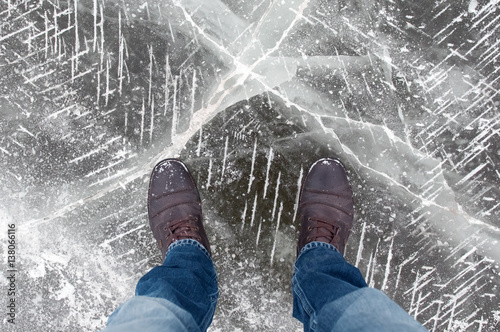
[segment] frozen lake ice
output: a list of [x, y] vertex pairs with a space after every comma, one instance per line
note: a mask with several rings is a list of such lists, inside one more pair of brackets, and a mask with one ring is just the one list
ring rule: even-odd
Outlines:
[[380, 288], [431, 331], [497, 331], [500, 327], [500, 218], [500, 78], [499, 53], [500, 0], [435, 1], [297, 0], [200, 1], [60, 0], [20, 1], [0, 0], [0, 197], [2, 272], [0, 292], [7, 294], [7, 225], [16, 224], [16, 329], [2, 316], [2, 330], [93, 331], [104, 327], [107, 317], [132, 294], [138, 278], [161, 261], [147, 222], [146, 194], [149, 175], [156, 162], [167, 157], [180, 157], [193, 173], [201, 193], [207, 230], [219, 276], [220, 300], [210, 331], [301, 331], [301, 325], [291, 317], [292, 299], [290, 287], [298, 229], [296, 212], [298, 187], [309, 166], [319, 157], [338, 156], [347, 166], [355, 195], [356, 220], [345, 257], [360, 269], [370, 286]]

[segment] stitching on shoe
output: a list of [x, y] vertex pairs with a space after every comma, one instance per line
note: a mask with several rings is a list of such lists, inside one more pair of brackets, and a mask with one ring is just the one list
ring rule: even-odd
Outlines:
[[343, 195], [333, 192], [326, 192], [321, 190], [307, 189], [305, 187], [303, 192], [308, 192], [322, 194], [336, 196], [342, 198], [348, 198], [352, 197], [352, 194], [349, 194]]
[[163, 193], [160, 195], [156, 195], [152, 198], [157, 199], [170, 195], [180, 193], [191, 191], [193, 191], [193, 188], [189, 188], [181, 190], [178, 191]]
[[167, 210], [175, 207], [179, 205], [188, 204], [196, 204], [200, 205], [200, 202], [186, 201], [188, 202], [181, 202], [177, 204], [176, 204], [166, 207], [159, 211], [154, 215], [149, 218], [154, 218], [160, 214], [161, 213]]
[[340, 211], [349, 216], [353, 216], [353, 213], [351, 213], [347, 211], [344, 209], [332, 204], [330, 204], [323, 202], [304, 202], [306, 203], [302, 203], [298, 206], [302, 207], [302, 206], [318, 204], [325, 205], [336, 209]]

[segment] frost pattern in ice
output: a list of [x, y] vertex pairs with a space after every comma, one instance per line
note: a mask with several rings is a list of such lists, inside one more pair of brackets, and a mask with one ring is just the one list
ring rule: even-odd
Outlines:
[[26, 1], [4, 0], [0, 2], [0, 93], [1, 219], [18, 224], [24, 310], [19, 316], [19, 329], [92, 330], [104, 326], [107, 315], [132, 294], [136, 280], [160, 260], [147, 224], [146, 204], [147, 178], [155, 163], [166, 156], [183, 158], [196, 177], [203, 198], [206, 222], [220, 278], [221, 297], [212, 330], [300, 330], [300, 325], [291, 318], [290, 278], [295, 255], [298, 189], [308, 167], [318, 158], [337, 155], [348, 167], [356, 199], [357, 222], [346, 252], [347, 259], [359, 267], [370, 286], [382, 289], [428, 328], [435, 331], [495, 330], [500, 322], [500, 309], [497, 299], [499, 279], [499, 140], [498, 1], [291, 1], [103, 1]]

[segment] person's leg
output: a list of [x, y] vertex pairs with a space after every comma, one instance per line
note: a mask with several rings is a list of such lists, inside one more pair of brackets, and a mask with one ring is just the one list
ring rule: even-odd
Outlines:
[[206, 331], [212, 320], [218, 297], [217, 278], [215, 269], [207, 250], [195, 240], [187, 239], [175, 242], [169, 247], [163, 265], [155, 267], [139, 280], [136, 289], [136, 295], [120, 307], [109, 317], [106, 332], [115, 331]]
[[138, 281], [136, 295], [117, 309], [109, 318], [105, 331], [206, 331], [212, 320], [218, 296], [217, 276], [211, 257], [210, 246], [202, 222], [201, 200], [193, 178], [183, 163], [177, 160], [167, 159], [157, 164], [152, 171], [148, 197], [148, 210], [150, 226], [164, 258], [164, 263], [154, 268]]
[[191, 313], [195, 321], [202, 331], [206, 330], [210, 324], [212, 320], [218, 297], [217, 275], [213, 263], [207, 250], [197, 241], [190, 239], [185, 239], [173, 243], [168, 250], [163, 265], [154, 268], [139, 280], [136, 289], [136, 295], [154, 297], [165, 298], [179, 307]]
[[333, 159], [322, 159], [313, 164], [303, 183], [299, 203], [299, 212], [302, 220], [297, 250], [298, 255], [292, 280], [292, 288], [294, 300], [293, 316], [304, 324], [304, 331], [427, 331], [405, 311], [381, 292], [368, 287], [359, 270], [344, 260], [343, 254], [348, 237], [353, 224], [354, 207], [351, 188], [344, 168], [340, 161]]
[[427, 331], [398, 305], [381, 292], [375, 289], [367, 287], [366, 282], [357, 268], [346, 262], [344, 258], [335, 247], [327, 243], [321, 242], [311, 242], [304, 246], [296, 262], [294, 275], [292, 281], [292, 288], [294, 300], [293, 316], [304, 324], [304, 331]]
[[322, 242], [310, 242], [303, 247], [296, 262], [294, 273], [292, 280], [292, 288], [294, 300], [293, 312], [293, 316], [304, 324], [304, 331], [315, 330], [317, 323], [317, 315], [326, 304], [336, 300], [367, 285], [359, 270], [346, 262], [342, 255], [331, 244]]

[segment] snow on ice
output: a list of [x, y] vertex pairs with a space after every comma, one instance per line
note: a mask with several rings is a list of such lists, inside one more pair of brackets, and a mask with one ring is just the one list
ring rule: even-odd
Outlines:
[[221, 295], [211, 331], [302, 330], [292, 317], [290, 285], [296, 246], [298, 189], [305, 172], [316, 159], [328, 156], [338, 157], [346, 164], [356, 198], [356, 223], [346, 251], [346, 259], [358, 266], [370, 285], [384, 291], [431, 331], [495, 331], [499, 327], [500, 153], [499, 0], [450, 1], [286, 0], [282, 1], [176, 0], [153, 1], [105, 0], [58, 1], [2, 0], [0, 4], [0, 181], [1, 251], [5, 257], [7, 224], [16, 223], [19, 248], [19, 290], [21, 299], [16, 326], [19, 330], [66, 330], [93, 331], [102, 327], [113, 310], [133, 294], [135, 282], [161, 259], [147, 224], [146, 200], [148, 176], [156, 162], [169, 156], [184, 159], [201, 189], [206, 223], [219, 276]]

